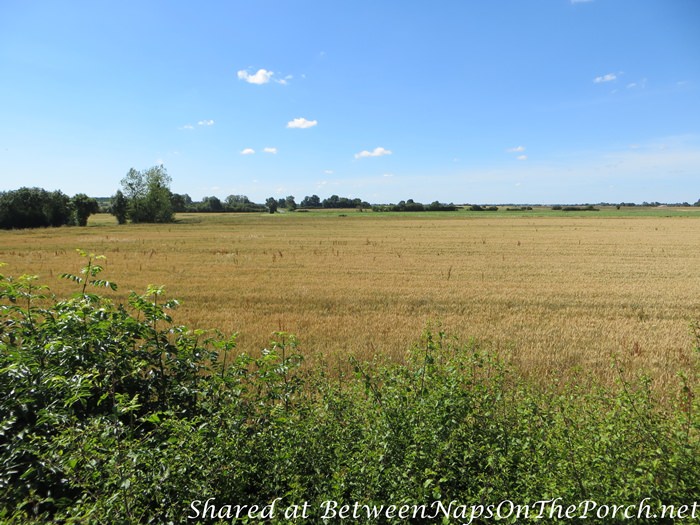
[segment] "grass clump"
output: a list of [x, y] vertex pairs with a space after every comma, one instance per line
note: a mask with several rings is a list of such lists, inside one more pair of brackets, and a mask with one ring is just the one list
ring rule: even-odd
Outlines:
[[[648, 505], [650, 511], [637, 522], [659, 523], [652, 515], [667, 505], [691, 505], [700, 492], [699, 448], [700, 428], [694, 376], [680, 380], [674, 405], [661, 407], [647, 381], [621, 382], [619, 388], [535, 385], [523, 379], [493, 353], [472, 341], [463, 344], [427, 328], [403, 364], [351, 360], [351, 375], [331, 372], [328, 367], [302, 370], [298, 339], [279, 331], [258, 357], [236, 353], [236, 339], [176, 325], [170, 314], [178, 302], [164, 299], [163, 288], [149, 287], [145, 294], [132, 293], [124, 305], [92, 292], [92, 288], [116, 286], [97, 277], [101, 269], [88, 254], [81, 276], [65, 275], [79, 284], [80, 291], [64, 301], [51, 296], [33, 277], [1, 277], [0, 372], [0, 519], [8, 523], [140, 523], [231, 522], [235, 513], [251, 522], [296, 523], [340, 522], [341, 508], [354, 513], [356, 523], [389, 523], [402, 508], [409, 523], [486, 523], [488, 507], [507, 500], [536, 516], [540, 502], [561, 498], [562, 506], [591, 500], [598, 505]], [[545, 517], [556, 516], [556, 505], [540, 503]], [[514, 510], [503, 522], [521, 522]]]

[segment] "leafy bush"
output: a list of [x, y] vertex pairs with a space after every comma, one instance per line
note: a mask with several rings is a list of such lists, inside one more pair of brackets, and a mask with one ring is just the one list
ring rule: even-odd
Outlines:
[[[373, 506], [449, 504], [453, 500], [463, 505], [495, 504], [508, 499], [521, 506], [559, 497], [567, 504], [590, 500], [603, 504], [638, 504], [644, 500], [655, 511], [660, 504], [691, 504], [700, 492], [700, 420], [693, 378], [681, 380], [675, 406], [663, 407], [656, 401], [648, 381], [621, 384], [617, 390], [558, 385], [547, 388], [525, 382], [498, 357], [475, 342], [461, 343], [427, 329], [402, 364], [351, 360], [351, 377], [324, 367], [304, 371], [297, 339], [279, 332], [257, 358], [235, 352], [236, 339], [176, 325], [169, 314], [178, 302], [164, 299], [163, 288], [151, 287], [143, 294], [131, 293], [126, 305], [92, 292], [95, 287], [114, 289], [116, 285], [100, 278], [100, 258], [83, 253], [87, 262], [79, 275], [63, 274], [79, 286], [79, 292], [64, 301], [53, 297], [33, 276], [0, 277], [0, 435], [0, 520], [9, 523], [185, 523], [190, 518], [213, 522], [228, 505], [276, 505], [271, 523], [319, 523], [324, 510], [362, 504], [357, 523], [386, 523], [388, 518], [367, 517]], [[284, 519], [283, 510], [308, 504], [307, 518]], [[440, 522], [441, 517], [407, 519], [415, 523]], [[659, 523], [652, 517], [637, 522]]]

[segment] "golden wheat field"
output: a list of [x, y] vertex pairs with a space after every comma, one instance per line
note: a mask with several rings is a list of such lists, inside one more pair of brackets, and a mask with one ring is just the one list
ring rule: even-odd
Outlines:
[[339, 213], [180, 215], [176, 224], [117, 226], [109, 215], [93, 216], [88, 227], [0, 232], [5, 275], [36, 274], [60, 296], [75, 291], [75, 284], [57, 278], [61, 272], [77, 272], [83, 262], [75, 251], [76, 247], [105, 256], [103, 277], [121, 285], [116, 297], [124, 298], [129, 290], [144, 291], [148, 284], [164, 285], [168, 296], [182, 301], [175, 322], [198, 328], [216, 328], [226, 333], [239, 332], [239, 350], [254, 352], [266, 346], [273, 331], [282, 330], [298, 335], [301, 351], [312, 364], [318, 358], [336, 362], [346, 356], [402, 358], [428, 324], [464, 341], [473, 338], [497, 350], [529, 376], [574, 378], [586, 374], [613, 381], [612, 356], [634, 373], [647, 372], [661, 387], [685, 368], [693, 357], [689, 323], [700, 318], [700, 213], [683, 216], [564, 216], [452, 213], [423, 215], [363, 213]]

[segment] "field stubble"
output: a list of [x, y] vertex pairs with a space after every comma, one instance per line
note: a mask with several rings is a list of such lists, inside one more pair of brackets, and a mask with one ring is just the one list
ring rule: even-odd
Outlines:
[[700, 318], [700, 220], [695, 217], [476, 217], [450, 213], [440, 217], [363, 214], [306, 214], [181, 215], [179, 224], [114, 226], [109, 217], [94, 217], [89, 227], [0, 232], [1, 260], [7, 263], [6, 275], [36, 274], [59, 295], [75, 291], [70, 284], [55, 277], [62, 272], [74, 272], [81, 265], [74, 248], [106, 255], [104, 277], [121, 285], [116, 297], [123, 299], [130, 289], [142, 292], [148, 284], [164, 285], [169, 295], [183, 301], [175, 322], [198, 328], [217, 328], [227, 333], [239, 331], [239, 350], [254, 353], [266, 346], [273, 331], [283, 330], [297, 335], [308, 361], [346, 362], [349, 354], [368, 360], [376, 355], [400, 360], [428, 323], [463, 341], [472, 337], [497, 349], [525, 374], [545, 380], [598, 378], [611, 383], [618, 374], [611, 366], [613, 355], [628, 373], [649, 373], [658, 388], [671, 383], [693, 360], [689, 321]]

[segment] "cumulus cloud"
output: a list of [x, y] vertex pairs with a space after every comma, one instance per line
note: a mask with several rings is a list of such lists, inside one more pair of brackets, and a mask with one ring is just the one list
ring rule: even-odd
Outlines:
[[507, 151], [509, 152], [518, 153], [524, 152], [526, 148], [523, 146], [519, 146], [511, 148], [510, 147]]
[[520, 155], [516, 157], [517, 160], [522, 161], [527, 160], [527, 155]]
[[386, 155], [391, 155], [393, 152], [382, 147], [378, 147], [371, 151], [364, 150], [354, 155], [356, 159], [372, 157], [378, 157]]
[[595, 83], [604, 83], [616, 80], [617, 79], [617, 75], [613, 73], [611, 73], [601, 76], [595, 77], [593, 81]]
[[251, 148], [245, 148], [239, 153], [242, 155], [251, 155], [255, 153], [255, 150]]
[[197, 122], [199, 126], [210, 126], [214, 125], [214, 120], [201, 120]]
[[287, 128], [298, 129], [304, 129], [316, 126], [318, 124], [317, 120], [308, 120], [305, 118], [296, 118], [287, 123]]
[[252, 84], [260, 85], [264, 84], [269, 83], [275, 73], [262, 68], [252, 75], [245, 70], [240, 70], [236, 73], [238, 78]]
[[263, 152], [273, 154], [277, 154], [277, 148], [275, 147], [265, 147], [263, 150]]

